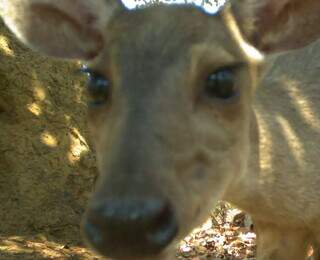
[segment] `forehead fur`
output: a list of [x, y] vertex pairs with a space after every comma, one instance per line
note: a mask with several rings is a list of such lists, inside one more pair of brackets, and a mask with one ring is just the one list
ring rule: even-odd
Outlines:
[[[201, 45], [207, 54], [209, 54], [212, 64], [212, 57], [219, 56], [226, 52], [232, 53], [232, 56], [238, 56], [237, 47], [233, 41], [230, 41], [230, 34], [222, 20], [221, 14], [214, 15], [210, 15], [192, 6], [178, 6], [158, 5], [143, 9], [131, 11], [119, 9], [113, 16], [105, 30], [105, 50], [99, 58], [97, 65], [100, 69], [113, 70], [120, 70], [115, 74], [125, 76], [129, 71], [132, 76], [137, 77], [134, 73], [140, 72], [155, 79], [156, 73], [165, 73], [165, 70], [171, 67], [186, 73], [185, 69], [190, 65], [191, 60], [198, 59], [193, 54], [193, 49], [197, 46]], [[205, 56], [202, 52], [196, 52], [200, 55]]]
[[152, 48], [155, 52], [164, 54], [171, 49], [175, 49], [175, 51], [183, 50], [188, 45], [197, 43], [205, 40], [209, 36], [209, 32], [214, 33], [215, 30], [219, 30], [219, 23], [215, 22], [220, 19], [219, 15], [215, 16], [207, 14], [197, 8], [190, 6], [177, 6], [160, 5], [132, 11], [122, 10], [115, 14], [109, 24], [107, 31], [107, 44], [112, 44], [113, 41], [117, 41], [118, 44], [130, 45], [131, 49], [142, 48], [147, 52]]

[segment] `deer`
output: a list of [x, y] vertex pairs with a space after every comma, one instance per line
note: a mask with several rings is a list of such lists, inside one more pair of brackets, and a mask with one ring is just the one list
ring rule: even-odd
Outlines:
[[[320, 32], [320, 0], [246, 0], [230, 1], [214, 14], [209, 14], [202, 9], [191, 4], [171, 5], [160, 3], [129, 11], [119, 0], [0, 0], [0, 11], [5, 23], [20, 40], [32, 49], [52, 57], [70, 60], [79, 60], [87, 64], [85, 71], [88, 75], [88, 124], [96, 153], [99, 176], [82, 224], [83, 235], [88, 244], [101, 255], [119, 260], [152, 259], [173, 259], [176, 244], [194, 228], [205, 221], [214, 205], [221, 200], [228, 201], [251, 215], [257, 235], [257, 260], [295, 260], [306, 259], [309, 245], [318, 251], [320, 240], [320, 176], [315, 151], [310, 158], [294, 157], [301, 164], [293, 164], [287, 142], [288, 133], [271, 145], [267, 143], [276, 127], [271, 127], [269, 132], [262, 131], [265, 120], [276, 120], [277, 98], [278, 88], [269, 88], [262, 101], [269, 101], [269, 107], [258, 115], [259, 101], [255, 98], [263, 86], [274, 85], [272, 80], [263, 80], [268, 58], [305, 47], [318, 39]], [[316, 144], [320, 141], [319, 128], [309, 141]], [[290, 106], [290, 100], [284, 98], [280, 100], [282, 109]], [[289, 126], [284, 116], [282, 125]], [[299, 88], [307, 88], [307, 83]]]

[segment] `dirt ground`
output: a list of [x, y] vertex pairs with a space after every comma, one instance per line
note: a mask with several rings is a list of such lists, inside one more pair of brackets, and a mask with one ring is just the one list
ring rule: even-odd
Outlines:
[[[46, 58], [32, 52], [18, 44], [0, 21], [0, 203], [0, 259], [102, 259], [86, 248], [81, 239], [79, 226], [96, 177], [95, 158], [90, 146], [86, 124], [86, 104], [84, 92], [84, 77], [78, 73], [79, 64], [72, 64]], [[180, 259], [201, 259], [208, 256], [229, 259], [242, 259], [254, 256], [255, 246], [255, 236], [248, 227], [243, 227], [244, 215], [236, 213], [242, 220], [227, 220], [227, 215], [220, 222], [213, 218], [181, 243], [178, 253]], [[292, 86], [284, 85], [276, 90], [277, 95], [286, 95], [284, 88], [291, 88], [291, 100], [281, 113], [286, 118], [292, 111], [296, 112], [291, 121], [303, 120], [305, 127], [311, 129], [313, 135], [319, 133], [319, 126], [315, 120], [316, 116], [312, 108], [320, 97], [316, 94], [307, 102], [291, 80]], [[269, 112], [268, 107], [274, 106], [268, 97], [271, 88], [260, 95], [258, 109], [262, 113]], [[270, 75], [281, 75], [281, 68], [291, 59], [281, 59]], [[295, 130], [303, 142], [307, 140], [308, 131], [304, 128]], [[280, 135], [274, 138], [284, 138], [280, 121], [267, 126], [273, 128], [278, 127]], [[291, 136], [292, 149], [300, 148], [306, 150], [304, 146], [295, 146], [296, 140]], [[279, 78], [277, 84], [270, 80], [267, 85], [279, 85], [285, 78]], [[299, 78], [294, 70], [290, 76], [299, 82]], [[306, 66], [306, 73], [320, 73], [315, 71], [308, 71]], [[270, 121], [276, 114], [270, 113]]]

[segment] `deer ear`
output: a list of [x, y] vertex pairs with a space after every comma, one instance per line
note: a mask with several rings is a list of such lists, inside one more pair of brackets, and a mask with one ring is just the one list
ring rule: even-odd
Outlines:
[[272, 52], [288, 50], [303, 47], [315, 40], [320, 36], [320, 0], [237, 0], [233, 0], [232, 7], [234, 14], [242, 31], [250, 42], [259, 49], [266, 52]]
[[19, 39], [32, 48], [45, 54], [55, 57], [73, 59], [73, 58], [86, 60], [94, 58], [100, 52], [103, 47], [104, 39], [104, 29], [115, 7], [117, 1], [107, 6], [107, 0], [11, 0], [0, 0], [0, 11], [3, 18], [8, 27], [16, 34]]

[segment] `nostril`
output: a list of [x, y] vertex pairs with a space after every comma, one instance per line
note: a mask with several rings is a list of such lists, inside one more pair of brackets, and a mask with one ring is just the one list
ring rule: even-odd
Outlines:
[[[137, 256], [135, 257], [150, 255], [160, 252], [165, 247], [173, 240], [178, 231], [178, 227], [174, 212], [170, 203], [165, 200], [153, 199], [134, 199], [113, 199], [98, 203], [92, 206], [88, 212], [84, 225], [84, 231], [87, 238], [93, 247], [106, 256], [119, 258], [129, 256]], [[122, 248], [126, 248], [125, 252]]]
[[[151, 243], [159, 245], [166, 246], [169, 237], [174, 236], [175, 236], [178, 230], [178, 228], [172, 208], [171, 209], [170, 204], [166, 204], [165, 207], [163, 207], [161, 211], [154, 220], [151, 230], [154, 232], [149, 232], [148, 237], [148, 239]], [[153, 231], [152, 228], [153, 228], [155, 229]]]

